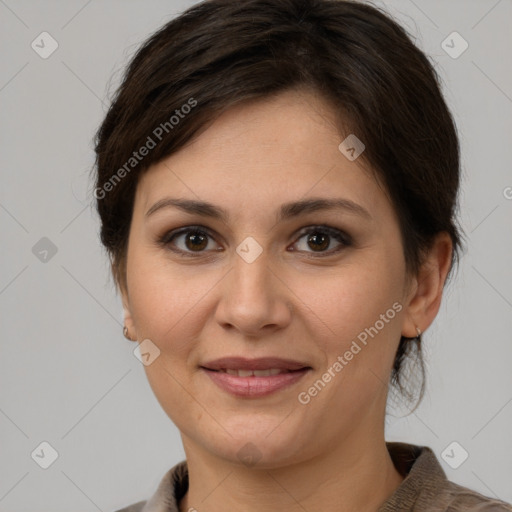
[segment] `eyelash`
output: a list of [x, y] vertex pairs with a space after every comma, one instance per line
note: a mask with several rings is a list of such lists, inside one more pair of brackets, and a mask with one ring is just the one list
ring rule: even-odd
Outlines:
[[[312, 251], [313, 256], [308, 256], [313, 258], [331, 256], [340, 252], [344, 249], [353, 245], [352, 238], [344, 232], [338, 229], [323, 225], [314, 225], [303, 229], [300, 233], [295, 244], [302, 238], [307, 235], [314, 234], [326, 234], [342, 244], [340, 248], [333, 250], [316, 252]], [[168, 232], [163, 235], [157, 240], [160, 245], [174, 252], [182, 255], [186, 257], [202, 257], [208, 251], [185, 251], [172, 247], [172, 242], [180, 235], [191, 233], [206, 235], [214, 239], [214, 237], [209, 229], [199, 225], [189, 226]]]

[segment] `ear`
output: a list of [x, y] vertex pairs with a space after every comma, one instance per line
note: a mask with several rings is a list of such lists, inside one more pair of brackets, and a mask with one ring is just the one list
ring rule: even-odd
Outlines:
[[417, 336], [416, 326], [423, 332], [430, 326], [439, 311], [444, 285], [450, 268], [453, 246], [451, 238], [447, 232], [441, 232], [436, 237], [417, 275], [412, 279], [406, 304], [402, 327], [402, 336], [413, 338]]
[[131, 341], [137, 341], [137, 337], [136, 332], [134, 328], [133, 318], [132, 317], [131, 312], [123, 300], [123, 310], [124, 320], [123, 325], [124, 323], [123, 329], [126, 328], [127, 332], [126, 334]]
[[124, 318], [123, 325], [128, 329], [128, 333], [129, 338], [133, 341], [137, 341], [137, 334], [134, 323], [130, 304], [128, 291], [125, 282], [118, 282], [118, 289], [121, 296], [123, 308], [123, 314]]

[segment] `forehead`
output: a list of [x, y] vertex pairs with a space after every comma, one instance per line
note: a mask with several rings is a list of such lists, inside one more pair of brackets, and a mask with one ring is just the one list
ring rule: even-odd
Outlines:
[[194, 140], [182, 149], [148, 169], [139, 182], [136, 201], [145, 211], [166, 193], [231, 206], [238, 209], [266, 209], [310, 196], [345, 197], [368, 208], [385, 207], [387, 200], [373, 173], [366, 167], [361, 158], [350, 162], [338, 148], [344, 137], [337, 128], [335, 115], [328, 103], [314, 95], [300, 91], [288, 91], [271, 98], [234, 107], [224, 113]]

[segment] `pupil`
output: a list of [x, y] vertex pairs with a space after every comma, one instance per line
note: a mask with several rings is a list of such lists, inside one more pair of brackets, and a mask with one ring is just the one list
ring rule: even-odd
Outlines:
[[186, 243], [188, 248], [193, 250], [194, 249], [203, 249], [207, 244], [206, 238], [204, 235], [197, 233], [193, 233], [186, 237]]
[[[308, 239], [308, 243], [313, 242], [314, 244], [318, 244], [311, 248], [315, 248], [324, 249], [329, 246], [328, 241], [328, 237], [329, 236], [320, 234], [320, 235], [316, 234], [312, 234]], [[320, 241], [320, 244], [317, 243]]]

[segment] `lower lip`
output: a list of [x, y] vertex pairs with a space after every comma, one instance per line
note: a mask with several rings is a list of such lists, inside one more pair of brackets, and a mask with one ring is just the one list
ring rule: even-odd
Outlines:
[[306, 368], [301, 370], [284, 373], [272, 376], [259, 377], [253, 376], [245, 377], [241, 377], [223, 372], [210, 370], [202, 368], [218, 387], [231, 394], [240, 397], [260, 397], [268, 395], [288, 387], [297, 382], [310, 370]]

